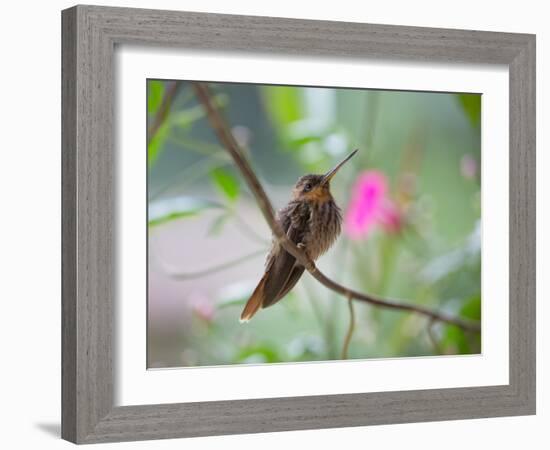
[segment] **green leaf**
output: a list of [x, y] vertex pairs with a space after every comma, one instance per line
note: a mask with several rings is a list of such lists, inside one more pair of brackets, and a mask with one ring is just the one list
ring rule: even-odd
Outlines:
[[[455, 326], [446, 326], [441, 344], [452, 351], [457, 353], [464, 354], [479, 353], [481, 349], [481, 334], [467, 334], [461, 329]], [[474, 321], [479, 321], [481, 318], [481, 295], [477, 294], [466, 301], [460, 309], [460, 317]]]
[[259, 345], [247, 347], [241, 350], [238, 354], [236, 360], [242, 363], [272, 363], [279, 362], [282, 360], [276, 350], [268, 345], [264, 344], [265, 345]]
[[164, 83], [160, 81], [156, 80], [148, 80], [147, 85], [147, 106], [149, 114], [155, 114], [160, 106], [161, 105], [164, 93]]
[[318, 135], [314, 136], [310, 135], [302, 136], [298, 136], [291, 135], [289, 138], [294, 146], [299, 147], [305, 146], [306, 144], [313, 143], [318, 143], [322, 141], [323, 136]]
[[466, 115], [474, 127], [479, 128], [481, 127], [481, 94], [459, 94], [458, 99]]
[[299, 88], [283, 86], [267, 86], [262, 88], [262, 92], [264, 99], [264, 103], [268, 113], [277, 128], [281, 130], [286, 128], [290, 124], [303, 118], [303, 113], [301, 105], [300, 91]]
[[[192, 124], [206, 115], [202, 105], [198, 105], [189, 108], [173, 112], [170, 116], [170, 121], [172, 125], [184, 128], [188, 128]], [[213, 105], [217, 108], [224, 108], [228, 103], [228, 96], [224, 94], [218, 94], [213, 97], [212, 100]]]
[[205, 116], [205, 112], [201, 106], [196, 106], [183, 110], [172, 113], [170, 119], [171, 125], [173, 125], [182, 128], [187, 128], [195, 122]]
[[174, 198], [159, 200], [148, 205], [148, 226], [153, 227], [178, 219], [191, 217], [195, 216], [202, 211], [206, 209], [220, 207], [217, 204], [192, 197], [178, 197]]
[[230, 172], [225, 169], [221, 168], [216, 168], [210, 172], [210, 176], [212, 181], [217, 188], [230, 202], [234, 202], [239, 197], [240, 191], [240, 187], [239, 180]]
[[460, 315], [466, 319], [475, 320], [481, 320], [481, 295], [477, 294], [469, 299], [462, 307], [460, 311]]
[[148, 165], [151, 166], [155, 164], [164, 148], [164, 144], [169, 134], [170, 130], [169, 123], [165, 122], [156, 130], [158, 131], [154, 134], [149, 143], [147, 153], [147, 157]]
[[461, 354], [466, 354], [470, 353], [470, 346], [464, 331], [456, 326], [447, 326], [445, 330], [441, 344], [452, 353]]

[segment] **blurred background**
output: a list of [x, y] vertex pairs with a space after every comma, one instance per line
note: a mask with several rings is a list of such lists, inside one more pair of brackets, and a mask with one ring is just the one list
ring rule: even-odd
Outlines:
[[[303, 174], [325, 172], [356, 147], [361, 150], [331, 182], [331, 190], [344, 215], [344, 229], [337, 243], [317, 263], [320, 269], [335, 281], [360, 291], [398, 299], [473, 320], [481, 320], [480, 201], [481, 95], [463, 94], [298, 87], [219, 83], [209, 85], [216, 104], [222, 111], [277, 210], [288, 202], [293, 184]], [[407, 312], [391, 311], [354, 301], [355, 324], [347, 352], [342, 351], [351, 320], [346, 299], [319, 284], [306, 272], [292, 292], [276, 305], [260, 312], [247, 324], [239, 323], [240, 312], [261, 276], [272, 235], [248, 189], [224, 149], [220, 147], [189, 82], [147, 80], [148, 153], [148, 368], [311, 361], [351, 358], [376, 358], [480, 353], [481, 336]]]

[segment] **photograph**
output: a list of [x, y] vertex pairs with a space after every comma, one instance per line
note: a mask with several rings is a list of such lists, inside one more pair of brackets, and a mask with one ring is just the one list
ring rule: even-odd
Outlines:
[[[147, 170], [147, 264], [147, 369], [253, 364], [296, 363], [381, 358], [436, 357], [481, 354], [481, 93], [426, 92], [333, 87], [273, 85], [194, 80], [146, 79], [147, 142], [145, 154]], [[275, 220], [270, 224], [265, 215], [272, 207]], [[261, 203], [260, 189], [272, 204]]]
[[[473, 435], [481, 446], [494, 446], [496, 434], [505, 447], [522, 445], [523, 436], [540, 436], [540, 353], [537, 269], [537, 112], [541, 21], [523, 21], [516, 10], [499, 25], [486, 10], [450, 23], [446, 14], [427, 18], [414, 7], [399, 18], [395, 10], [361, 16], [360, 9], [325, 11], [282, 11], [276, 11], [212, 9], [188, 10], [63, 4], [58, 36], [42, 32], [56, 47], [51, 61], [60, 60], [52, 89], [33, 89], [32, 93], [48, 95], [40, 106], [59, 105], [61, 126], [39, 120], [43, 132], [19, 132], [14, 135], [37, 139], [36, 161], [29, 165], [27, 147], [9, 144], [7, 153], [27, 156], [8, 173], [9, 184], [27, 189], [27, 169], [61, 180], [57, 209], [42, 200], [29, 225], [60, 209], [61, 231], [53, 241], [57, 257], [47, 263], [46, 277], [61, 293], [52, 333], [39, 333], [58, 347], [54, 356], [37, 349], [36, 333], [21, 333], [22, 320], [7, 321], [11, 336], [29, 336], [24, 359], [5, 358], [33, 374], [38, 363], [47, 377], [39, 386], [54, 408], [27, 407], [15, 393], [12, 410], [34, 411], [36, 434], [47, 432], [77, 444], [129, 443], [186, 438], [198, 444], [229, 440], [254, 446], [273, 435], [301, 443], [334, 434], [336, 445], [365, 429], [377, 444], [406, 447], [430, 434], [463, 449]], [[30, 329], [39, 330], [46, 315], [41, 311], [7, 316], [33, 319]], [[61, 142], [61, 161], [44, 149], [50, 135]], [[13, 441], [30, 436], [28, 424], [13, 431]], [[26, 270], [19, 287], [29, 285], [29, 265], [18, 264]], [[22, 239], [10, 239], [20, 255]], [[42, 198], [42, 190], [31, 189], [33, 199]]]

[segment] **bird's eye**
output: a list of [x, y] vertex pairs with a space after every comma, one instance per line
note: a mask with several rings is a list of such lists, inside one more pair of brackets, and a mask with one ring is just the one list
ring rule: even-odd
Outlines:
[[311, 190], [312, 186], [310, 183], [307, 183], [304, 187], [304, 191], [307, 192]]

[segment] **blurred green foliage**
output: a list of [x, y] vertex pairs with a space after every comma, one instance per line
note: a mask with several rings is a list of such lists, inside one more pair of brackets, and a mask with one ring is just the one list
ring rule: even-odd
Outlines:
[[[203, 109], [199, 104], [191, 107], [177, 110], [173, 109], [152, 134], [149, 139], [147, 150], [148, 160], [148, 165], [153, 165], [157, 160], [164, 149], [167, 139], [170, 138], [175, 130], [185, 134], [189, 133], [194, 123], [203, 118], [205, 114]], [[162, 93], [165, 89], [152, 88], [148, 90], [148, 105], [152, 111], [149, 116], [157, 113], [159, 107], [162, 102]], [[219, 95], [214, 97], [213, 101], [215, 106], [222, 107], [226, 104], [227, 99], [224, 95]], [[159, 81], [151, 80], [147, 83], [159, 83]]]
[[459, 94], [458, 97], [461, 104], [466, 114], [474, 127], [481, 127], [481, 95], [473, 94]]
[[148, 106], [147, 108], [148, 114], [156, 114], [162, 102], [164, 94], [164, 84], [162, 81], [154, 80], [149, 80], [147, 84], [147, 92]]
[[[217, 106], [223, 110], [233, 128], [234, 134], [278, 207], [287, 202], [294, 179], [307, 172], [322, 173], [353, 148], [361, 149], [346, 172], [331, 181], [333, 193], [345, 214], [354, 183], [364, 172], [375, 169], [388, 180], [387, 200], [392, 202], [401, 221], [396, 231], [380, 224], [360, 240], [344, 234], [319, 264], [323, 271], [342, 284], [368, 293], [399, 298], [471, 320], [481, 320], [480, 166], [481, 150], [481, 95], [222, 84], [212, 85]], [[322, 360], [339, 358], [349, 321], [346, 300], [305, 275], [296, 288], [279, 304], [260, 313], [244, 326], [237, 319], [257, 280], [248, 273], [223, 279], [217, 270], [204, 280], [208, 287], [217, 286], [196, 304], [182, 293], [197, 284], [192, 280], [181, 281], [181, 302], [187, 304], [192, 318], [184, 314], [171, 335], [166, 324], [154, 322], [154, 308], [163, 301], [149, 292], [149, 363], [154, 367]], [[203, 240], [216, 242], [222, 254], [231, 224], [237, 227], [256, 248], [268, 250], [270, 235], [259, 235], [251, 222], [252, 215], [260, 216], [255, 203], [224, 150], [220, 147], [188, 83], [183, 82], [171, 102], [170, 110], [148, 142], [149, 234], [175, 230], [188, 243], [189, 221], [198, 221]], [[430, 324], [423, 316], [380, 309], [355, 302], [357, 322], [349, 351], [350, 358], [388, 357], [480, 353], [481, 336], [439, 323]], [[170, 82], [148, 81], [148, 127], [155, 122]], [[243, 252], [233, 255], [236, 267], [244, 261]], [[181, 259], [192, 260], [194, 256], [186, 246]]]
[[206, 201], [202, 199], [194, 197], [182, 197], [180, 198], [174, 198], [152, 205], [148, 209], [148, 225], [152, 227], [178, 219], [186, 218], [194, 216], [198, 214], [202, 211], [209, 208], [216, 208], [220, 206], [210, 201]]
[[229, 202], [233, 202], [237, 200], [239, 196], [240, 192], [240, 186], [238, 178], [227, 170], [219, 167], [212, 169], [210, 175], [213, 182], [222, 194], [226, 197]]

